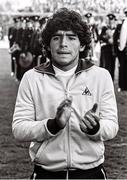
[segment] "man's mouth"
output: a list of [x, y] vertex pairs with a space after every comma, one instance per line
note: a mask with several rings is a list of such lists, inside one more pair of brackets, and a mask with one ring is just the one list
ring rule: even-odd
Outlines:
[[59, 51], [56, 53], [61, 54], [70, 54], [70, 52], [66, 51]]

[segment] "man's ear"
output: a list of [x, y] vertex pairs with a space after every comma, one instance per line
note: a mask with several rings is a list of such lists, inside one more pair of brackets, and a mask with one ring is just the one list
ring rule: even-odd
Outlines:
[[80, 46], [80, 52], [83, 52], [85, 48], [85, 44], [84, 46]]

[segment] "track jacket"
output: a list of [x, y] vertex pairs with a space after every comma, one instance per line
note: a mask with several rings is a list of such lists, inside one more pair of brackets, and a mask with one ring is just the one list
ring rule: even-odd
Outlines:
[[[30, 152], [30, 156], [33, 162], [41, 166], [45, 169], [52, 171], [59, 171], [70, 168], [89, 169], [97, 166], [104, 162], [104, 141], [114, 138], [116, 135], [118, 130], [117, 109], [113, 84], [109, 72], [104, 69], [85, 61], [80, 60], [75, 73], [69, 81], [66, 88], [64, 88], [61, 82], [57, 78], [53, 69], [52, 64], [40, 65], [40, 66], [26, 72], [20, 84], [15, 107], [12, 127], [15, 138], [21, 141], [27, 141], [31, 142], [29, 152]], [[73, 98], [72, 105], [72, 112], [69, 121], [64, 129], [60, 131], [55, 135], [51, 134], [48, 130], [47, 125], [47, 120], [55, 118], [57, 108], [64, 99], [70, 96]], [[92, 108], [94, 103], [98, 104], [96, 115], [100, 117], [100, 129], [95, 135], [87, 135], [80, 130], [80, 122], [85, 113]]]

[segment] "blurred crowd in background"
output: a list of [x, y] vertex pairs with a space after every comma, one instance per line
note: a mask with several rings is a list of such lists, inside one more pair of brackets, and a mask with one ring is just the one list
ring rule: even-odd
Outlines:
[[[92, 0], [88, 1], [84, 0], [62, 0], [52, 1], [54, 0], [45, 1], [45, 3], [41, 3], [42, 2], [38, 0], [39, 1], [31, 1], [31, 6], [24, 9], [21, 9], [16, 12], [9, 11], [1, 13], [0, 18], [0, 39], [4, 39], [4, 35], [7, 35], [9, 42], [9, 52], [11, 56], [11, 76], [14, 76], [17, 81], [21, 80], [24, 73], [28, 70], [42, 63], [49, 61], [49, 59], [47, 59], [43, 45], [43, 41], [41, 37], [41, 33], [47, 21], [52, 15], [52, 13], [60, 8], [65, 7], [75, 10], [81, 14], [83, 18], [88, 24], [90, 28], [91, 32], [92, 41], [91, 45], [91, 49], [88, 57], [83, 57], [92, 61], [99, 66], [107, 69], [110, 73], [114, 82], [115, 69], [116, 64], [116, 60], [118, 60], [117, 66], [118, 70], [118, 91], [127, 91], [127, 48], [126, 46], [122, 52], [119, 48], [120, 38], [120, 33], [122, 25], [127, 16], [127, 2], [124, 0], [118, 1], [120, 0], [115, 1], [111, 0], [107, 2], [103, 0]], [[8, 17], [9, 12], [11, 13]]]
[[[15, 14], [27, 12], [32, 12], [42, 14], [49, 13], [53, 13], [58, 9], [62, 7], [66, 7], [77, 11], [82, 15], [86, 14], [88, 12], [92, 12], [93, 15], [96, 22], [97, 23], [103, 19], [108, 13], [112, 13], [116, 15], [116, 17], [117, 21], [121, 20], [124, 14], [123, 10], [126, 6], [127, 8], [127, 0], [107, 0], [109, 1], [101, 0], [88, 0], [90, 1], [84, 0], [28, 0], [24, 1], [20, 0], [1, 0], [0, 9], [0, 26], [1, 28], [2, 26], [4, 35], [7, 34], [7, 30], [11, 23], [11, 17]], [[24, 6], [21, 5], [25, 4], [24, 5]]]

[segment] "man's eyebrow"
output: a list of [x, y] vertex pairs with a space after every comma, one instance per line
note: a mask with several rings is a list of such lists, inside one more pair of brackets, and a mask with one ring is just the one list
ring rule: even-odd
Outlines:
[[61, 36], [65, 35], [68, 36], [72, 36], [76, 37], [78, 35], [71, 33], [54, 33], [53, 36]]

